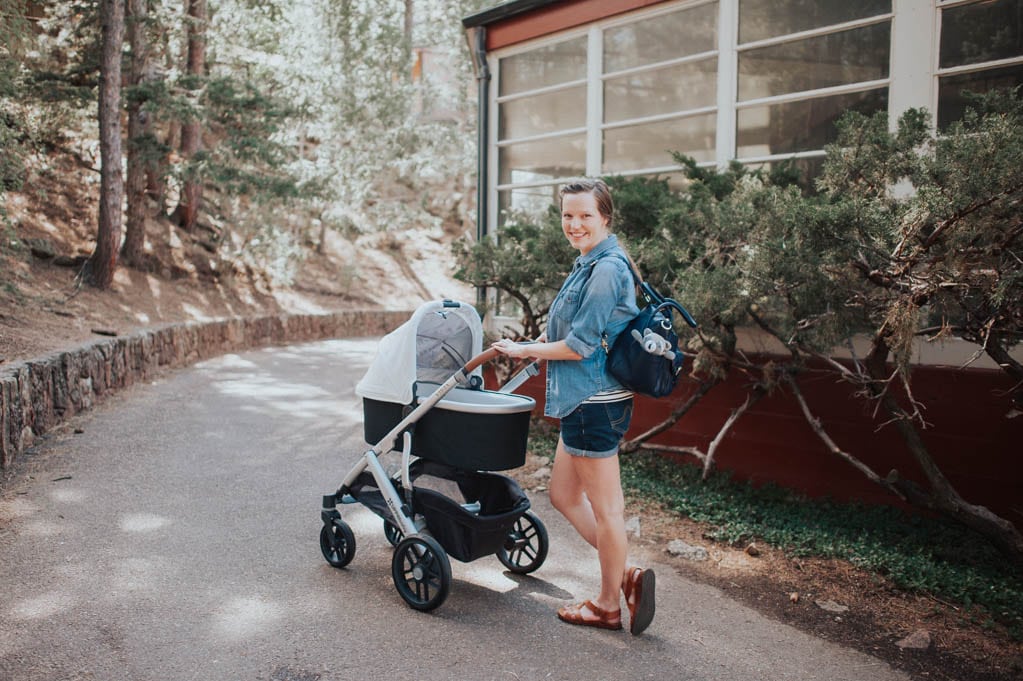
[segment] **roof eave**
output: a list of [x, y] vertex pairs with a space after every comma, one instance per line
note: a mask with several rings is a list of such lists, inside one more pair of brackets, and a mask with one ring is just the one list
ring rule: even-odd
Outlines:
[[555, 4], [560, 0], [512, 0], [488, 9], [462, 18], [463, 27], [467, 29], [484, 26], [547, 6]]

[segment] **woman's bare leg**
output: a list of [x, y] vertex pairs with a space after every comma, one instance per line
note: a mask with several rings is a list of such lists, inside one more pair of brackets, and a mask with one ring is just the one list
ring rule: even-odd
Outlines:
[[574, 459], [575, 468], [586, 496], [590, 501], [591, 511], [595, 520], [596, 544], [601, 570], [601, 595], [594, 601], [596, 605], [607, 610], [618, 610], [623, 576], [625, 570], [628, 547], [624, 518], [624, 499], [621, 487], [618, 456], [610, 457], [597, 459], [580, 457]]
[[628, 547], [624, 523], [624, 501], [621, 487], [618, 456], [599, 459], [572, 456], [564, 450], [563, 442], [559, 439], [551, 478], [550, 497], [555, 508], [565, 516], [584, 540], [596, 548], [601, 568], [601, 594], [594, 602], [601, 608], [616, 611], [619, 607], [619, 593], [622, 586]]
[[597, 537], [596, 522], [590, 502], [585, 496], [582, 482], [574, 466], [574, 457], [565, 450], [563, 441], [559, 437], [550, 482], [549, 496], [552, 504], [573, 526], [584, 540], [597, 549]]

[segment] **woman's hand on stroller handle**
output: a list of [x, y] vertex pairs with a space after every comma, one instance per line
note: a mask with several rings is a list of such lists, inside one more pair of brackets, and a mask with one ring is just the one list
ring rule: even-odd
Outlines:
[[537, 356], [530, 352], [530, 346], [534, 344], [534, 341], [520, 342], [516, 342], [509, 339], [501, 339], [492, 344], [491, 348], [502, 354], [515, 359], [531, 359]]

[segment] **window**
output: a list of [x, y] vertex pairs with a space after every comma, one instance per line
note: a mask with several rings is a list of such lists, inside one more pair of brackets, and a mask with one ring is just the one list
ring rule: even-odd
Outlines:
[[867, 0], [856, 3], [814, 0], [739, 0], [735, 132], [735, 157], [750, 162], [771, 161], [793, 156], [823, 157], [823, 147], [835, 138], [834, 122], [850, 108], [868, 114], [887, 109], [891, 43], [891, 0]]
[[605, 22], [578, 32], [550, 38], [498, 55], [493, 130], [495, 165], [491, 224], [502, 225], [510, 212], [536, 212], [545, 210], [556, 196], [558, 183], [569, 177], [610, 173], [645, 174], [678, 170], [671, 154], [676, 150], [710, 164], [719, 159], [716, 144], [719, 69], [717, 55], [719, 5], [717, 1], [696, 0]]
[[671, 177], [677, 185], [682, 179], [671, 152], [687, 154], [703, 165], [724, 165], [733, 159], [759, 168], [786, 162], [818, 170], [826, 145], [835, 140], [835, 121], [849, 109], [868, 114], [889, 110], [893, 118], [911, 106], [934, 110], [939, 129], [962, 117], [969, 100], [963, 93], [1023, 84], [1023, 0], [732, 0], [666, 0], [638, 10], [509, 47], [492, 55], [496, 84], [492, 114], [491, 225], [501, 225], [503, 210], [544, 210], [555, 198], [558, 184], [569, 176], [611, 174]]
[[675, 166], [670, 152], [677, 151], [711, 163], [716, 157], [716, 116], [713, 111], [717, 103], [717, 21], [719, 10], [717, 2], [707, 2], [610, 27], [603, 32], [602, 79], [603, 118], [600, 172], [607, 173], [648, 170]]
[[[562, 177], [585, 174], [585, 149], [587, 42], [585, 35], [560, 41], [500, 59], [499, 64], [499, 96], [497, 102], [498, 183], [504, 185], [550, 183]], [[505, 208], [518, 208], [513, 200]]]
[[979, 2], [959, 3], [946, 2], [939, 5], [940, 19], [938, 106], [937, 115], [939, 129], [962, 117], [968, 103], [963, 93], [967, 91], [980, 92], [1002, 87], [1011, 87], [1023, 84], [1023, 0], [987, 0]]

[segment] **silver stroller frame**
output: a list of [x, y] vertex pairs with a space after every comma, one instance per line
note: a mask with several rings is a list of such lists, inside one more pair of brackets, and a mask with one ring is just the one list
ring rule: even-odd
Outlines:
[[[367, 481], [368, 473], [386, 508], [377, 503], [370, 508], [384, 519], [385, 537], [396, 548], [392, 560], [392, 575], [398, 592], [410, 607], [419, 610], [433, 610], [447, 598], [452, 578], [448, 553], [463, 561], [476, 559], [477, 553], [466, 555], [457, 548], [445, 547], [440, 536], [430, 530], [431, 516], [423, 511], [417, 498], [413, 470], [446, 465], [422, 459], [413, 453], [413, 426], [423, 419], [456, 388], [467, 388], [463, 394], [497, 402], [502, 399], [533, 400], [519, 396], [498, 397], [516, 389], [539, 370], [535, 362], [528, 365], [497, 391], [481, 391], [482, 380], [473, 372], [499, 354], [495, 349], [487, 349], [475, 355], [429, 394], [422, 397], [415, 406], [369, 448], [347, 474], [336, 492], [323, 497], [320, 542], [324, 558], [333, 567], [342, 568], [350, 563], [355, 553], [355, 535], [341, 517], [338, 505], [364, 502], [354, 490]], [[451, 472], [461, 488], [463, 484], [493, 483], [499, 486], [498, 496], [505, 494], [518, 505], [497, 527], [496, 552], [493, 537], [482, 551], [496, 556], [513, 573], [524, 574], [537, 570], [546, 558], [548, 546], [547, 532], [539, 518], [528, 510], [529, 502], [514, 481], [497, 474], [451, 468]], [[453, 512], [465, 514], [457, 520], [471, 532], [474, 524], [489, 522], [480, 500], [466, 498], [467, 503], [458, 504]], [[379, 457], [393, 450], [401, 437], [401, 464], [398, 473], [389, 475]]]

